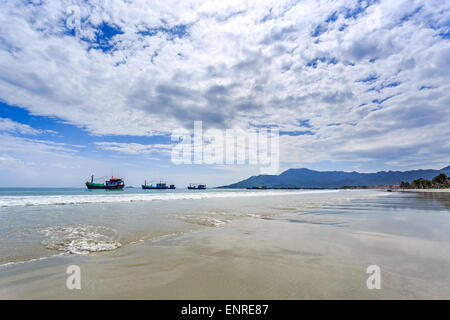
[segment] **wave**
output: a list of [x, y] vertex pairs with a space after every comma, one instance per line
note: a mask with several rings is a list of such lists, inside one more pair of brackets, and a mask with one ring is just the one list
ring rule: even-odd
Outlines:
[[212, 227], [217, 227], [222, 226], [232, 221], [228, 220], [215, 218], [210, 216], [188, 215], [190, 216], [182, 216], [178, 218], [188, 223], [195, 224], [203, 226]]
[[121, 243], [117, 242], [118, 234], [116, 230], [111, 228], [101, 226], [81, 225], [74, 226], [54, 226], [43, 229], [39, 231], [46, 236], [42, 243], [46, 248], [74, 254], [87, 254], [93, 252], [110, 251], [121, 247]]
[[38, 261], [46, 260], [57, 256], [64, 255], [64, 253], [60, 253], [60, 254], [35, 258], [32, 258], [28, 260], [16, 261], [12, 261], [1, 264], [0, 263], [0, 268], [5, 268], [11, 266], [18, 265], [35, 262]]
[[339, 190], [319, 190], [277, 191], [271, 190], [269, 191], [254, 191], [226, 192], [222, 191], [212, 192], [194, 192], [176, 193], [154, 194], [116, 194], [78, 195], [50, 195], [28, 196], [10, 196], [0, 197], [0, 207], [34, 206], [49, 205], [69, 205], [78, 204], [101, 203], [121, 203], [143, 201], [156, 201], [179, 200], [193, 200], [198, 199], [221, 198], [250, 197], [273, 196], [294, 195], [298, 195], [320, 193], [328, 193], [339, 192]]

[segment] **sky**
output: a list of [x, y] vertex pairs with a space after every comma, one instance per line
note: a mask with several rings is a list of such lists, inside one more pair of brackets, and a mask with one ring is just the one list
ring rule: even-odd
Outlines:
[[0, 187], [38, 186], [81, 187], [89, 175], [123, 177], [128, 185], [140, 185], [144, 181], [166, 181], [183, 187], [190, 182], [216, 186], [235, 182], [260, 173], [256, 165], [177, 164], [171, 163], [171, 132], [181, 128], [192, 129], [194, 121], [202, 121], [205, 129], [241, 128], [246, 130], [277, 127], [280, 131], [280, 173], [287, 168], [305, 167], [317, 170], [338, 170], [368, 172], [425, 168], [437, 169], [450, 165], [450, 1], [344, 1], [170, 1], [50, 1], [38, 0], [22, 1], [0, 0]]

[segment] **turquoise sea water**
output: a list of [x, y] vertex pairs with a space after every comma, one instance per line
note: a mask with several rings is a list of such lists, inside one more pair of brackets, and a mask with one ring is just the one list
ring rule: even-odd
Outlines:
[[450, 215], [450, 194], [429, 194], [393, 193], [370, 190], [233, 190], [216, 189], [204, 190], [154, 190], [126, 189], [122, 191], [89, 190], [83, 189], [15, 188], [0, 190], [0, 265], [5, 266], [60, 254], [100, 254], [104, 251], [119, 250], [123, 247], [169, 235], [186, 233], [206, 228], [219, 228], [231, 223], [239, 223], [240, 219], [288, 219], [291, 223], [317, 224], [429, 239], [433, 241], [450, 241]]

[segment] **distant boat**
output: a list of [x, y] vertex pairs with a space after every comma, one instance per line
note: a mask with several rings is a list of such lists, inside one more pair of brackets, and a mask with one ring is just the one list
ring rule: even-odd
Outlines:
[[206, 189], [206, 185], [201, 184], [195, 185], [189, 184], [188, 189], [193, 190], [204, 190]]
[[162, 190], [169, 189], [176, 189], [175, 185], [173, 185], [167, 186], [167, 184], [160, 181], [160, 182], [155, 185], [157, 186], [150, 185], [146, 185], [146, 179], [143, 185], [142, 184], [142, 188], [143, 190], [152, 189]]
[[104, 183], [94, 183], [94, 175], [91, 176], [91, 180], [90, 182], [88, 181], [85, 183], [87, 188], [90, 189], [98, 189], [117, 190], [121, 190], [125, 187], [124, 180], [119, 178], [114, 178], [112, 177]]

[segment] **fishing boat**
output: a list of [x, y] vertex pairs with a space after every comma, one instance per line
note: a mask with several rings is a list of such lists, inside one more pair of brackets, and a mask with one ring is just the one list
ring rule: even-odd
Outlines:
[[146, 190], [147, 189], [155, 189], [159, 190], [172, 189], [176, 189], [175, 185], [173, 185], [167, 186], [167, 184], [160, 181], [160, 182], [156, 184], [156, 186], [151, 185], [147, 185], [146, 180], [145, 181], [143, 185], [142, 184], [142, 189]]
[[204, 190], [206, 189], [206, 185], [202, 184], [195, 185], [189, 184], [189, 186], [187, 188], [191, 190]]
[[90, 189], [97, 189], [116, 190], [121, 190], [125, 187], [124, 180], [120, 178], [116, 178], [112, 177], [104, 183], [94, 183], [94, 175], [91, 176], [91, 180], [90, 182], [88, 181], [85, 183], [87, 188]]
[[157, 187], [152, 184], [148, 185], [146, 181], [146, 179], [143, 185], [142, 184], [142, 188], [143, 190], [152, 189], [157, 189]]

